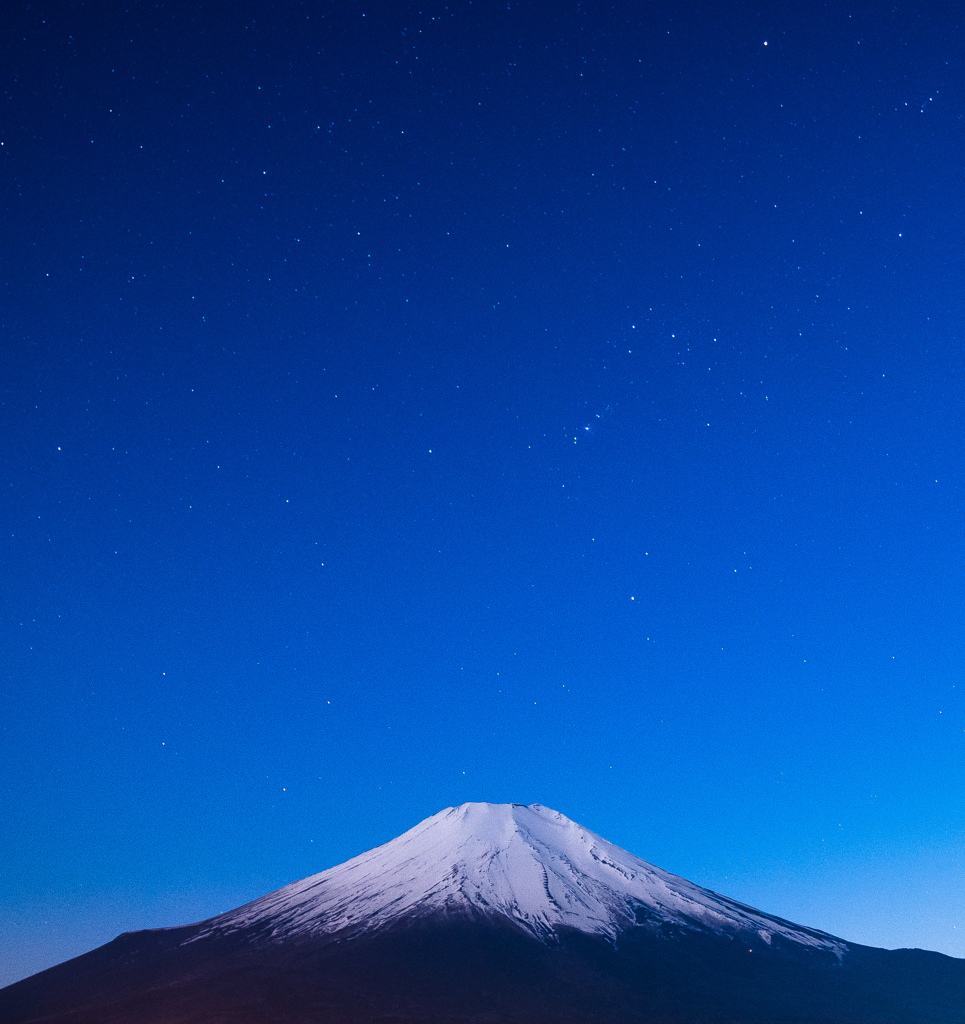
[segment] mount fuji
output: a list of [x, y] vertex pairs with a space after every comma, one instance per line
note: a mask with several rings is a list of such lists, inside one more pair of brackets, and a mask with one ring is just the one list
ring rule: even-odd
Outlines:
[[600, 1024], [961, 1024], [965, 1019], [965, 961], [919, 950], [890, 951], [864, 947], [756, 910], [661, 870], [541, 805], [471, 803], [441, 811], [387, 844], [219, 916], [193, 925], [123, 934], [109, 944], [0, 991], [0, 1020], [14, 1024], [198, 1024], [213, 1021], [223, 1024], [415, 1024], [576, 1022]]
[[280, 939], [323, 934], [347, 938], [384, 929], [395, 923], [438, 917], [506, 923], [541, 941], [554, 942], [568, 929], [616, 940], [631, 927], [745, 936], [752, 943], [783, 943], [842, 955], [848, 944], [829, 935], [772, 918], [655, 867], [586, 830], [559, 813], [543, 807], [473, 803], [441, 811], [389, 843], [204, 923], [192, 941], [240, 932]]

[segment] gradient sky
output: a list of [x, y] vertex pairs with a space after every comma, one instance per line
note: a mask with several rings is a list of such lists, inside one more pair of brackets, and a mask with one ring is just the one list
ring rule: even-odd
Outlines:
[[653, 863], [768, 911], [863, 943], [965, 952], [965, 734], [963, 509], [965, 276], [965, 31], [945, 3], [441, 1], [32, 3], [7, 4], [0, 47], [0, 484], [2, 503], [0, 574], [0, 982], [7, 983], [138, 928], [182, 924], [221, 912], [386, 841], [443, 807], [471, 800], [543, 802]]

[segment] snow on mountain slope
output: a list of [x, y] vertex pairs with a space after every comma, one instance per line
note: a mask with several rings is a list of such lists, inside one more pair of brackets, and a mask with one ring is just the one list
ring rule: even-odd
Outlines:
[[566, 927], [616, 940], [620, 932], [634, 926], [659, 927], [665, 923], [686, 930], [755, 936], [770, 944], [776, 937], [798, 945], [843, 954], [848, 944], [828, 934], [771, 917], [655, 867], [599, 837], [559, 813], [538, 805], [470, 803], [441, 811], [385, 845], [203, 923], [191, 942], [208, 935], [252, 928], [275, 937], [317, 933], [355, 934], [380, 928], [401, 918], [411, 919], [441, 911], [451, 914], [477, 913], [505, 918], [544, 941], [552, 938], [557, 928]]

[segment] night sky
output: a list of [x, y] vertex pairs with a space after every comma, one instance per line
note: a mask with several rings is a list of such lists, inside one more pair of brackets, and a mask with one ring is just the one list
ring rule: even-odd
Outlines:
[[946, 3], [438, 1], [31, 3], [6, 4], [0, 46], [0, 650], [0, 984], [34, 972], [133, 929], [188, 923], [228, 909], [385, 842], [441, 808], [471, 800], [542, 802], [657, 865], [768, 911], [864, 943], [965, 953], [965, 584], [963, 502], [965, 431], [965, 31]]

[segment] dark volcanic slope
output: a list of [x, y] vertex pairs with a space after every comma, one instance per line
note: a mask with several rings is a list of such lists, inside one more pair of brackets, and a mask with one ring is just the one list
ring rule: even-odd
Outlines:
[[666, 1024], [765, 1024], [961, 1024], [965, 1017], [965, 963], [933, 953], [852, 947], [841, 965], [821, 953], [792, 956], [774, 949], [752, 951], [717, 939], [631, 934], [615, 947], [605, 939], [573, 932], [548, 945], [514, 928], [484, 921], [438, 919], [348, 941], [296, 942], [266, 945], [237, 935], [181, 945], [189, 930], [130, 933], [93, 952], [0, 991], [0, 1020], [7, 1024], [43, 1021], [53, 1024], [297, 1024], [322, 1021], [345, 1024], [476, 1022], [536, 1023], [554, 1021]]
[[864, 947], [762, 913], [649, 865], [547, 808], [477, 804], [444, 810], [383, 847], [211, 920], [182, 928], [128, 933], [101, 948], [0, 991], [0, 1024], [308, 1024], [440, 1024], [570, 1022], [621, 1024], [963, 1024], [965, 1020], [965, 961], [915, 950], [886, 951]]

